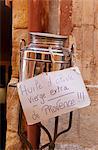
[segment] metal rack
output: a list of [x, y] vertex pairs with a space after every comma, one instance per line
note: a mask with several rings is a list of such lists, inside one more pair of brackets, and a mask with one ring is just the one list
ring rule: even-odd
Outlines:
[[[68, 125], [67, 129], [64, 130], [58, 133], [58, 127], [59, 117], [57, 117], [59, 116], [55, 117], [54, 132], [54, 135], [52, 140], [52, 136], [47, 128], [43, 125], [41, 124], [43, 123], [38, 123], [37, 125], [42, 129], [44, 130], [48, 137], [49, 141], [49, 142], [43, 145], [38, 149], [41, 150], [47, 147], [50, 149], [48, 150], [54, 150], [55, 146], [55, 143], [58, 137], [63, 134], [67, 132], [71, 129], [72, 125], [72, 120], [73, 112], [70, 112], [69, 118]], [[22, 130], [22, 126], [21, 122], [22, 118], [22, 112], [23, 114], [22, 109], [22, 107], [20, 107], [19, 120], [18, 132], [20, 137], [22, 141], [29, 149], [29, 150], [33, 150], [31, 143], [28, 141]]]
[[[41, 33], [30, 33], [31, 35], [31, 43], [26, 48], [25, 40], [23, 39], [21, 40], [20, 49], [20, 72], [19, 77], [21, 81], [25, 79], [27, 79], [31, 77], [35, 74], [36, 75], [43, 72], [54, 71], [62, 69], [71, 67], [72, 65], [72, 57], [74, 49], [73, 44], [71, 48], [71, 49], [64, 48], [64, 43], [68, 38], [67, 36], [63, 36], [51, 34]], [[44, 130], [48, 137], [49, 141], [49, 142], [41, 146], [39, 146], [39, 150], [41, 150], [47, 147], [50, 149], [48, 150], [54, 150], [56, 141], [59, 136], [67, 132], [71, 129], [72, 123], [72, 118], [73, 114], [74, 113], [70, 112], [68, 124], [68, 127], [62, 131], [60, 132], [58, 132], [58, 130], [59, 116], [55, 117], [54, 129], [53, 138], [49, 131], [41, 122], [36, 124], [37, 127], [43, 130]], [[18, 133], [20, 137], [20, 138], [24, 144], [29, 150], [33, 150], [32, 144], [28, 140], [22, 128], [22, 117], [23, 111], [21, 106], [20, 104], [19, 119]], [[24, 66], [24, 68], [26, 69], [22, 70]], [[40, 72], [37, 71], [40, 70]], [[64, 49], [64, 53], [63, 51]], [[32, 65], [32, 69], [31, 67]], [[41, 65], [41, 69], [40, 67]]]

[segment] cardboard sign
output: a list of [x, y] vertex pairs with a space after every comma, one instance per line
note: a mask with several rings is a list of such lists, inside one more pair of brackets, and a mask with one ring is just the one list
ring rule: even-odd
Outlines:
[[28, 125], [31, 125], [41, 121], [44, 120], [69, 112], [73, 110], [88, 106], [89, 104], [90, 106], [90, 99], [89, 97], [79, 70], [78, 67], [72, 67], [70, 68], [58, 71], [43, 73], [39, 75], [24, 81], [17, 84], [18, 90], [19, 95], [21, 103], [27, 122]]

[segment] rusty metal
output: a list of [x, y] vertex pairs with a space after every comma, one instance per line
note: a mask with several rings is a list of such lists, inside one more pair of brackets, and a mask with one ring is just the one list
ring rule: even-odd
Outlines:
[[[42, 11], [42, 1], [44, 0], [28, 0], [28, 31], [31, 32], [42, 32], [42, 15], [41, 17], [42, 13], [41, 15]], [[40, 131], [39, 127], [35, 125], [29, 126], [27, 124], [27, 134], [28, 140], [33, 144], [31, 145], [35, 148], [33, 149], [37, 149], [39, 147], [40, 141], [40, 137], [39, 139], [40, 135]], [[30, 43], [30, 38], [28, 35], [28, 40]], [[30, 133], [33, 131], [33, 134]]]
[[36, 0], [38, 1], [34, 0], [28, 0], [28, 31], [31, 32], [41, 32], [42, 31], [41, 18], [41, 12], [42, 6], [41, 8], [42, 4], [41, 6], [42, 0]]

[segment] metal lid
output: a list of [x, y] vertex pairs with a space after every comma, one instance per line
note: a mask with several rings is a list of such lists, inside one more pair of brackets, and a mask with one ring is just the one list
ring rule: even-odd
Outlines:
[[46, 45], [53, 47], [59, 47], [59, 48], [64, 46], [65, 40], [69, 37], [65, 36], [59, 35], [48, 33], [44, 33], [34, 32], [30, 32], [31, 43], [34, 44], [41, 44], [45, 46]]
[[67, 39], [69, 37], [67, 36], [59, 35], [55, 34], [47, 33], [33, 32], [30, 32], [30, 35], [35, 36], [44, 37], [48, 38], [52, 38], [61, 39], [62, 40], [63, 39]]

